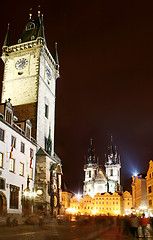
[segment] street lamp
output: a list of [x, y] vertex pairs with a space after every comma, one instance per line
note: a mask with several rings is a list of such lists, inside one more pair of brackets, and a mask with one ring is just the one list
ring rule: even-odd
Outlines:
[[25, 214], [26, 215], [33, 213], [34, 199], [36, 196], [37, 195], [36, 192], [30, 190], [29, 185], [29, 177], [28, 175], [27, 182], [27, 188], [23, 191], [22, 202], [23, 211]]

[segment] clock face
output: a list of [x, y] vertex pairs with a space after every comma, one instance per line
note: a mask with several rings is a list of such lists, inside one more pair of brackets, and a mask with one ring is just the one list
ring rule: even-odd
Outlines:
[[18, 60], [15, 65], [16, 69], [21, 70], [25, 68], [28, 62], [27, 60], [28, 59], [22, 58]]
[[49, 67], [47, 65], [46, 68], [46, 74], [48, 79], [51, 80], [51, 71]]

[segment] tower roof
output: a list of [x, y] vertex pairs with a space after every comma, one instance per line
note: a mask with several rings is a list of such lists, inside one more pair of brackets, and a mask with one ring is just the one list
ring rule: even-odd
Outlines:
[[38, 38], [39, 37], [43, 38], [45, 42], [44, 24], [43, 23], [43, 14], [39, 13], [41, 12], [39, 10], [38, 13], [37, 18], [33, 19], [32, 17], [32, 13], [29, 14], [29, 20], [25, 27], [25, 29], [23, 31], [19, 40], [21, 42], [25, 42], [34, 40]]
[[105, 159], [106, 163], [111, 164], [120, 164], [120, 155], [118, 155], [116, 146], [113, 141], [113, 137], [111, 134], [111, 142], [109, 147], [108, 148], [108, 153], [106, 157], [105, 155]]

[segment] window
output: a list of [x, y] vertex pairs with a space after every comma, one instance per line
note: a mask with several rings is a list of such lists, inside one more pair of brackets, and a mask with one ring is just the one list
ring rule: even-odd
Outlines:
[[151, 193], [152, 191], [151, 186], [149, 186], [148, 189], [148, 193]]
[[0, 140], [3, 141], [4, 141], [4, 130], [0, 128]]
[[11, 136], [11, 147], [12, 145], [15, 149], [16, 145], [16, 138], [13, 136]]
[[91, 176], [91, 171], [89, 171], [89, 179]]
[[31, 22], [26, 26], [26, 31], [30, 30], [35, 28], [35, 24]]
[[3, 168], [3, 153], [0, 153], [0, 168]]
[[47, 104], [45, 104], [45, 117], [48, 119], [49, 108]]
[[30, 159], [33, 155], [33, 149], [30, 148]]
[[14, 209], [18, 209], [19, 195], [19, 187], [13, 186], [15, 185], [10, 185], [10, 208]]
[[6, 111], [6, 120], [10, 125], [12, 121], [12, 113], [8, 111]]
[[20, 166], [19, 173], [22, 177], [24, 174], [24, 164], [20, 162]]
[[15, 159], [11, 158], [10, 159], [10, 166], [9, 171], [14, 172], [15, 170]]
[[5, 183], [4, 179], [0, 178], [0, 189], [5, 189]]
[[22, 141], [21, 143], [21, 152], [24, 153], [25, 151], [25, 145]]
[[150, 179], [151, 178], [151, 174], [149, 174]]
[[29, 179], [33, 179], [33, 168], [29, 168]]
[[152, 200], [149, 200], [149, 207], [152, 207]]
[[28, 126], [26, 129], [26, 135], [29, 139], [31, 135], [31, 130]]
[[111, 169], [111, 173], [110, 176], [113, 176], [113, 169]]

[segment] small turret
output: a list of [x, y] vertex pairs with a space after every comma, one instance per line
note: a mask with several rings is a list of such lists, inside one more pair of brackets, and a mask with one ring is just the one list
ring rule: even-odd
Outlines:
[[10, 46], [10, 37], [9, 34], [10, 36], [9, 32], [9, 28], [10, 24], [8, 23], [7, 31], [3, 45], [3, 47], [7, 47]]
[[56, 63], [56, 69], [59, 70], [59, 61], [57, 47], [57, 41], [55, 44], [55, 48], [54, 59]]

